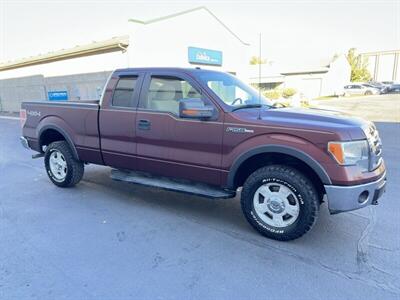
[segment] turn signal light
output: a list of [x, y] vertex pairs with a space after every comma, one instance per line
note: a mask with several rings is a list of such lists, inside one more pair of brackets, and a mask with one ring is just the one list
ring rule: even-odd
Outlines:
[[330, 142], [328, 145], [328, 150], [333, 156], [337, 161], [340, 164], [344, 164], [345, 162], [344, 152], [343, 150], [342, 143]]

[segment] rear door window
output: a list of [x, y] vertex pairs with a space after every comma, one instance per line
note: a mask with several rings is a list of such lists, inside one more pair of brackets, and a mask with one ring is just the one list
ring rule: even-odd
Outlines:
[[134, 94], [137, 82], [137, 76], [133, 77], [126, 77], [120, 78], [115, 88], [112, 100], [112, 104], [113, 106], [122, 107], [126, 107], [131, 108], [136, 106], [136, 99], [134, 99]]

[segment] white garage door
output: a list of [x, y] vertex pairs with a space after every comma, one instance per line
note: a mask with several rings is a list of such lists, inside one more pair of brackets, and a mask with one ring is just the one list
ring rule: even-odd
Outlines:
[[308, 98], [315, 98], [320, 96], [321, 90], [321, 85], [322, 81], [321, 78], [315, 78], [311, 79], [303, 79], [302, 82], [302, 87], [301, 92]]

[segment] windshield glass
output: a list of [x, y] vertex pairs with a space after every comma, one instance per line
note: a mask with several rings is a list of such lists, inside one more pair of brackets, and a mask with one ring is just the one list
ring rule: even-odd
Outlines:
[[213, 72], [205, 73], [199, 75], [201, 81], [205, 84], [225, 103], [229, 105], [233, 108], [241, 106], [262, 104], [260, 105], [270, 106], [272, 103], [261, 95], [261, 100], [259, 97], [259, 92], [255, 89], [249, 86], [238, 79], [234, 76], [226, 73], [221, 73]]

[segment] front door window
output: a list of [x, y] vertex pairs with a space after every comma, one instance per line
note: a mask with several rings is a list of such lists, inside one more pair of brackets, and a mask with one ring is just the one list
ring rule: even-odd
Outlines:
[[200, 93], [188, 82], [180, 78], [171, 76], [152, 76], [151, 79], [148, 92], [147, 97], [142, 105], [141, 104], [142, 108], [163, 112], [168, 112], [173, 114], [179, 117], [179, 100], [189, 98], [194, 98], [201, 99], [202, 97]]

